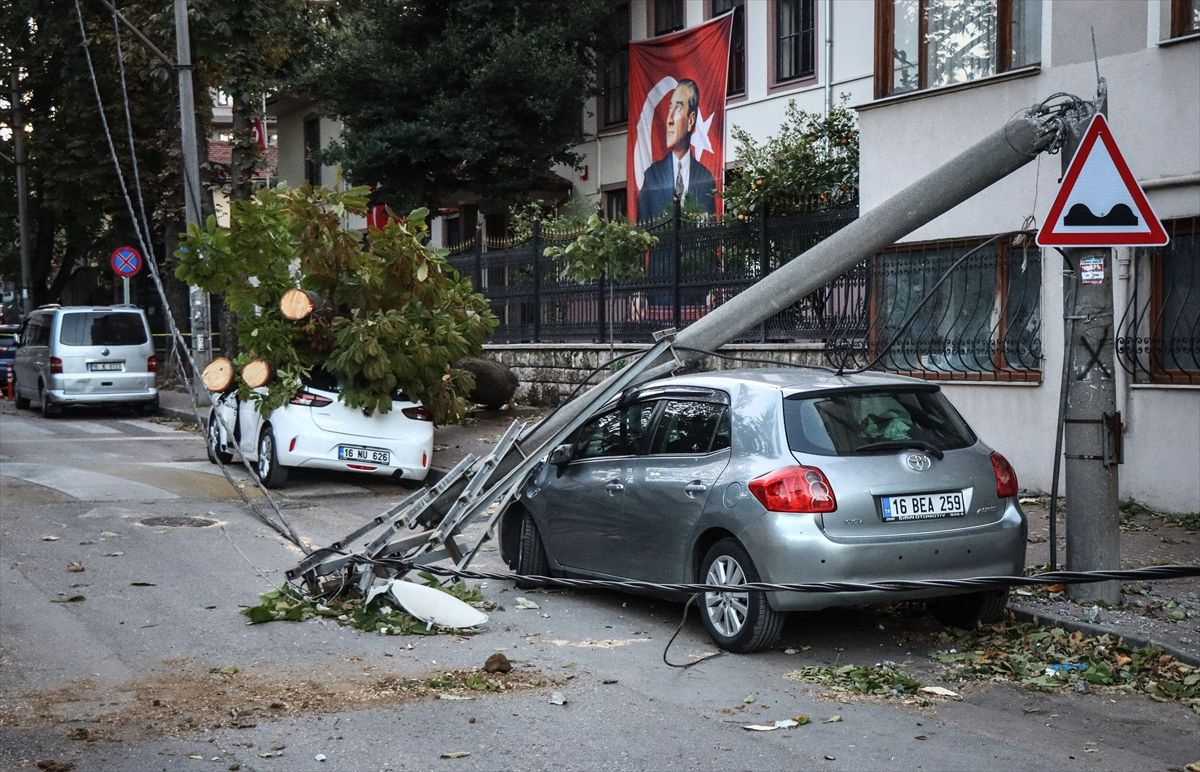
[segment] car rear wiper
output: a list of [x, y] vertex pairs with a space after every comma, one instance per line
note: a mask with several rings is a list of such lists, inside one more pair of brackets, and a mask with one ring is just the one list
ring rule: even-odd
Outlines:
[[874, 442], [859, 446], [853, 449], [853, 452], [863, 452], [906, 449], [917, 449], [925, 451], [939, 460], [943, 459], [944, 453], [940, 448], [927, 441], [916, 439], [898, 440]]

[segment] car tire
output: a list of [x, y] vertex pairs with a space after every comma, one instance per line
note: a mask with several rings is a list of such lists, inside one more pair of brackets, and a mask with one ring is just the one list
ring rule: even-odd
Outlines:
[[[764, 592], [735, 593], [725, 592], [707, 592], [702, 595], [701, 612], [702, 620], [712, 639], [720, 648], [735, 653], [751, 653], [768, 647], [778, 637], [787, 615], [771, 608]], [[706, 553], [700, 565], [699, 582], [714, 585], [728, 584], [733, 585], [760, 581], [760, 577], [750, 557], [742, 545], [734, 539], [728, 538], [717, 542]]]
[[14, 376], [14, 395], [15, 407], [20, 410], [30, 409], [31, 401], [28, 397], [21, 396], [19, 389], [19, 384], [17, 384]]
[[[549, 565], [540, 533], [531, 515], [526, 512], [521, 515], [516, 573], [520, 575], [528, 575], [549, 576]], [[542, 586], [538, 583], [517, 579], [515, 583], [517, 588], [525, 589]]]
[[51, 418], [56, 417], [62, 413], [62, 407], [54, 405], [49, 401], [44, 384], [40, 384], [39, 394], [41, 409], [41, 414], [43, 418]]
[[219, 433], [220, 429], [215, 410], [210, 415], [206, 428], [206, 440], [208, 460], [214, 464], [229, 464], [233, 459], [233, 454], [220, 450]]
[[154, 400], [147, 402], [141, 403], [138, 407], [139, 412], [144, 416], [153, 416], [158, 414], [160, 406], [159, 400], [156, 397]]
[[258, 445], [258, 457], [256, 467], [258, 477], [263, 486], [270, 489], [282, 487], [286, 483], [288, 476], [288, 468], [279, 465], [274, 435], [269, 424], [261, 432]]
[[946, 626], [969, 630], [974, 629], [980, 624], [988, 624], [999, 620], [1004, 614], [1008, 600], [1008, 588], [931, 599], [925, 603], [929, 611], [937, 620]]

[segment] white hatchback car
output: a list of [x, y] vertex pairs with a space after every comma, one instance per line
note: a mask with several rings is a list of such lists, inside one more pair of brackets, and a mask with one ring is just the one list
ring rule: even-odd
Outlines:
[[255, 401], [239, 401], [235, 392], [220, 396], [209, 418], [206, 431], [209, 461], [230, 463], [235, 446], [253, 464], [262, 484], [271, 489], [285, 485], [290, 468], [326, 469], [421, 481], [427, 477], [432, 456], [433, 436], [432, 416], [426, 408], [397, 392], [388, 413], [370, 415], [342, 404], [336, 379], [315, 370], [310, 381], [289, 403], [273, 410], [267, 419], [262, 416]]

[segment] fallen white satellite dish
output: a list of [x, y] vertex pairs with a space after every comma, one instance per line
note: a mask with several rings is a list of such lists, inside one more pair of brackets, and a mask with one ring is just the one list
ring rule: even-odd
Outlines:
[[435, 588], [397, 579], [392, 579], [386, 583], [372, 588], [368, 591], [366, 602], [368, 606], [374, 598], [383, 593], [389, 593], [399, 606], [413, 616], [429, 625], [451, 628], [465, 628], [478, 626], [488, 622], [488, 616], [463, 601]]

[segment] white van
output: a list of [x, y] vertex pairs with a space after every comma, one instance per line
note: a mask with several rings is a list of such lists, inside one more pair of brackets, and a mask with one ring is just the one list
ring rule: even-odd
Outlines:
[[14, 364], [16, 407], [29, 408], [31, 400], [40, 402], [43, 416], [57, 415], [67, 405], [123, 404], [135, 407], [148, 415], [158, 411], [156, 380], [157, 361], [145, 315], [139, 307], [122, 306], [46, 306], [33, 311], [25, 321]]

